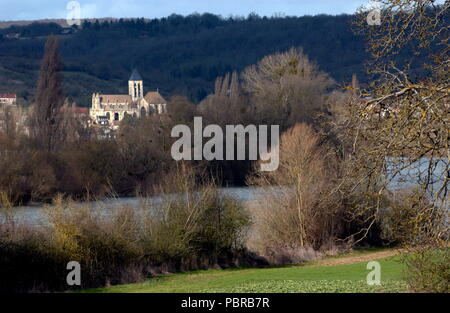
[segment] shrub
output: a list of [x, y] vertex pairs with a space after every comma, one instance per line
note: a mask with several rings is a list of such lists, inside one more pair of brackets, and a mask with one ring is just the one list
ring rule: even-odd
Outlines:
[[424, 192], [418, 188], [413, 188], [405, 190], [398, 191], [395, 198], [390, 201], [390, 205], [381, 213], [383, 234], [386, 238], [395, 243], [400, 244], [405, 248], [405, 254], [403, 260], [407, 266], [406, 275], [407, 281], [411, 290], [417, 292], [436, 292], [445, 293], [450, 291], [450, 250], [448, 246], [448, 211], [443, 207], [435, 207]]
[[126, 282], [122, 274], [122, 269], [133, 267], [142, 267], [143, 250], [139, 245], [140, 222], [138, 218], [132, 209], [127, 207], [121, 207], [112, 212], [108, 212], [108, 208], [102, 207], [98, 208], [78, 207], [72, 203], [65, 203], [58, 197], [55, 204], [48, 212], [50, 225], [48, 230], [56, 249], [70, 261], [78, 261], [82, 269], [83, 287], [100, 286], [109, 283], [114, 284]]
[[430, 247], [423, 247], [415, 250], [404, 257], [404, 260], [407, 266], [406, 279], [411, 290], [417, 292], [450, 293], [450, 250], [448, 247], [444, 248]]
[[400, 190], [396, 191], [395, 195], [391, 196], [385, 207], [380, 214], [380, 219], [383, 237], [391, 242], [398, 244], [413, 246], [417, 245], [428, 244], [435, 239], [441, 237], [446, 231], [446, 212], [443, 210], [434, 206], [429, 200], [426, 194], [418, 188], [409, 188], [411, 189]]
[[[201, 183], [198, 189], [194, 171], [182, 165], [173, 176], [165, 180], [161, 186], [163, 197], [159, 204], [155, 204], [146, 219], [147, 247], [153, 254], [154, 260], [160, 263], [169, 261], [176, 267], [186, 269], [204, 268], [218, 264], [228, 267], [233, 261], [233, 254], [244, 249], [243, 245], [245, 232], [250, 223], [248, 215], [241, 204], [235, 200], [221, 195], [216, 185], [211, 182]], [[164, 192], [169, 189], [171, 193]]]
[[218, 265], [225, 267], [248, 264], [258, 261], [254, 256], [248, 253], [243, 246], [245, 232], [249, 222], [248, 215], [239, 202], [221, 195], [216, 186], [210, 182], [197, 186], [192, 170], [182, 171], [175, 174], [169, 184], [178, 188], [178, 193], [172, 194], [164, 193], [160, 200], [152, 203], [143, 201], [139, 208], [123, 207], [109, 207], [100, 203], [93, 207], [68, 201], [59, 196], [47, 210], [47, 224], [43, 226], [18, 223], [11, 210], [11, 203], [4, 201], [2, 207], [9, 205], [10, 209], [3, 211], [0, 217], [0, 291], [13, 292], [66, 290], [67, 262], [78, 261], [81, 266], [81, 279], [83, 288], [104, 286], [110, 284], [128, 283], [138, 281], [155, 272], [187, 270], [214, 267]]
[[254, 245], [263, 255], [282, 262], [299, 262], [301, 255], [308, 255], [307, 259], [311, 258], [310, 248], [317, 250], [333, 241], [341, 233], [344, 222], [342, 216], [343, 205], [339, 196], [333, 194], [333, 186], [337, 174], [336, 163], [332, 154], [328, 152], [327, 148], [320, 144], [320, 138], [311, 127], [305, 124], [298, 124], [283, 134], [281, 138], [280, 151], [280, 164], [277, 171], [257, 174], [251, 178], [251, 182], [259, 185], [266, 186], [266, 197], [254, 211], [255, 221]]

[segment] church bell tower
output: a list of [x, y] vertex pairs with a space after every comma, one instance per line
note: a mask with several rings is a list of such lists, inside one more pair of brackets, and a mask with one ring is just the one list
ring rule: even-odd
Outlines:
[[141, 76], [138, 71], [134, 69], [129, 79], [129, 94], [132, 98], [132, 101], [135, 101], [141, 98], [143, 98], [143, 80]]

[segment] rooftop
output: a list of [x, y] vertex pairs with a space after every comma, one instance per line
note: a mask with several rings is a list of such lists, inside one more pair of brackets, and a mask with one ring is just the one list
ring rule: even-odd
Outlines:
[[127, 103], [127, 104], [132, 102], [132, 99], [130, 95], [112, 95], [100, 94], [99, 96], [100, 98], [100, 102], [103, 104], [107, 103], [106, 104], [110, 103], [114, 104], [115, 103], [119, 103], [124, 104], [122, 103]]
[[166, 104], [167, 102], [161, 95], [158, 91], [154, 92], [148, 92], [144, 97], [146, 101], [150, 104]]
[[139, 81], [143, 80], [141, 76], [137, 70], [135, 69], [134, 69], [129, 79], [129, 81]]
[[16, 94], [0, 94], [0, 98], [16, 98]]

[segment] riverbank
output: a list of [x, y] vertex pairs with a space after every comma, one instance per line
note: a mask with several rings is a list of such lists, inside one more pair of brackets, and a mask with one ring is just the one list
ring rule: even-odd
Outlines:
[[[151, 274], [169, 270], [173, 272], [221, 267], [226, 268], [242, 265], [254, 266], [259, 261], [244, 248], [244, 234], [250, 223], [248, 214], [240, 202], [223, 195], [216, 186], [212, 185], [205, 185], [201, 190], [193, 189], [180, 190], [172, 196], [163, 197], [158, 205], [145, 205], [138, 207], [120, 205], [116, 206], [108, 205], [94, 209], [87, 206], [79, 206], [60, 198], [55, 200], [54, 206], [48, 209], [42, 208], [46, 220], [44, 224], [33, 223], [26, 219], [18, 223], [14, 217], [7, 215], [0, 225], [0, 292], [62, 291], [69, 289], [66, 281], [67, 263], [77, 261], [83, 270], [83, 284], [84, 288], [139, 281]], [[190, 179], [181, 186], [194, 187]]]

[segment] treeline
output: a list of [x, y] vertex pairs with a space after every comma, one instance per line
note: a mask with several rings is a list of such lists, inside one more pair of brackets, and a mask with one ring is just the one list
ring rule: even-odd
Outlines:
[[63, 27], [56, 23], [51, 22], [49, 23], [35, 22], [31, 24], [26, 26], [21, 26], [13, 25], [9, 27], [4, 29], [0, 29], [0, 38], [9, 34], [18, 34], [20, 38], [38, 37], [43, 36], [48, 36], [51, 34], [58, 34], [63, 31]]
[[[362, 38], [351, 32], [352, 15], [329, 16], [325, 15], [297, 17], [260, 17], [252, 14], [246, 18], [234, 17], [225, 18], [210, 14], [193, 14], [188, 16], [172, 15], [166, 18], [150, 20], [86, 21], [78, 32], [67, 35], [61, 35], [62, 28], [56, 24], [33, 24], [25, 26], [14, 26], [0, 31], [0, 77], [0, 92], [15, 92], [29, 104], [35, 98], [33, 89], [45, 40], [42, 36], [53, 34], [61, 36], [61, 51], [65, 64], [64, 73], [66, 93], [81, 106], [89, 106], [92, 93], [98, 91], [106, 93], [127, 93], [126, 81], [132, 68], [138, 68], [143, 76], [146, 89], [160, 89], [165, 96], [176, 94], [185, 95], [190, 101], [199, 102], [213, 91], [215, 78], [236, 70], [240, 71], [267, 55], [301, 46], [313, 61], [340, 83], [350, 81], [352, 73], [357, 73], [363, 82], [365, 77], [363, 63], [368, 58]], [[19, 40], [5, 38], [7, 33], [19, 33], [28, 39]]]

